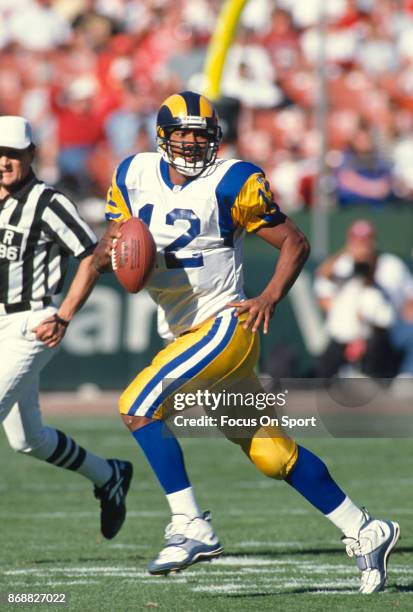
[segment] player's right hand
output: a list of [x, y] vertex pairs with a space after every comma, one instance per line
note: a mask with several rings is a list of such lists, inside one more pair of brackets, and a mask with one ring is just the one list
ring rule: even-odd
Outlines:
[[263, 325], [263, 330], [264, 334], [268, 334], [270, 320], [274, 313], [275, 309], [275, 304], [273, 299], [265, 291], [257, 297], [238, 302], [231, 302], [226, 305], [230, 307], [235, 307], [238, 311], [234, 314], [237, 317], [245, 313], [249, 313], [243, 325], [244, 329], [247, 329], [251, 326], [254, 333]]

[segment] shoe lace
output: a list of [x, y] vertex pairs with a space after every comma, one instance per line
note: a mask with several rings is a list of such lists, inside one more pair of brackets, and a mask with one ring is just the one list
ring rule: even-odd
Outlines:
[[175, 520], [170, 522], [166, 527], [164, 536], [165, 540], [169, 540], [173, 536], [178, 534], [183, 535], [187, 527], [191, 521], [186, 517], [182, 514], [182, 520]]
[[[357, 556], [362, 556], [363, 554], [360, 540], [349, 536], [345, 536], [341, 538], [343, 542], [346, 546], [346, 552], [349, 557]], [[362, 510], [365, 520], [362, 529], [371, 519], [370, 515], [368, 511], [365, 507], [361, 507], [361, 512]]]
[[349, 557], [358, 556], [360, 556], [364, 553], [362, 553], [360, 541], [352, 538], [343, 538], [343, 541], [346, 546], [346, 552]]
[[178, 534], [185, 536], [188, 530], [195, 520], [199, 519], [210, 522], [211, 520], [211, 513], [207, 510], [202, 516], [191, 519], [185, 515], [175, 515], [175, 520], [171, 521], [166, 527], [164, 536], [165, 540], [169, 540], [173, 536]]

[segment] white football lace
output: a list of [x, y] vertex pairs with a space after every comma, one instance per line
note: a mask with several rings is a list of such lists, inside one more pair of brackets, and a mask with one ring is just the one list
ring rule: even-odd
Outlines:
[[117, 240], [115, 237], [112, 242], [111, 259], [112, 269], [115, 270], [117, 269], [117, 264], [116, 257], [115, 248], [117, 241]]

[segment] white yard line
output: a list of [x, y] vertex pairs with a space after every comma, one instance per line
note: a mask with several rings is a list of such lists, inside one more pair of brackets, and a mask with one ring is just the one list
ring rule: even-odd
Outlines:
[[[8, 589], [27, 589], [64, 588], [73, 585], [89, 587], [99, 585], [105, 580], [112, 578], [129, 585], [155, 585], [161, 588], [178, 588], [183, 586], [190, 591], [196, 593], [253, 595], [262, 593], [275, 594], [288, 594], [292, 591], [307, 591], [311, 594], [330, 595], [334, 594], [347, 595], [357, 594], [359, 582], [358, 572], [353, 563], [318, 563], [312, 560], [294, 559], [269, 559], [258, 556], [244, 556], [238, 557], [229, 555], [218, 559], [211, 563], [177, 574], [171, 575], [167, 578], [150, 576], [141, 564], [80, 565], [56, 567], [6, 569], [1, 573], [7, 580]], [[399, 563], [391, 565], [390, 574], [394, 581], [396, 576], [399, 584], [410, 584], [413, 574], [413, 567], [407, 567]], [[125, 546], [129, 549], [132, 545], [111, 544], [111, 548]]]
[[[32, 520], [41, 519], [56, 519], [79, 518], [91, 518], [96, 519], [96, 512], [82, 511], [75, 511], [71, 512], [48, 512], [26, 513], [0, 513], [0, 519], [28, 519]], [[161, 518], [167, 517], [167, 512], [145, 511], [128, 511], [128, 518], [142, 518], [146, 519]]]
[[262, 547], [269, 548], [296, 548], [300, 550], [312, 547], [316, 547], [320, 546], [320, 542], [311, 542], [302, 540], [300, 541], [288, 541], [268, 540], [264, 541], [254, 540], [246, 540], [237, 543], [236, 546], [238, 548], [258, 548]]
[[[356, 570], [352, 565], [317, 563], [307, 561], [287, 560], [269, 560], [256, 557], [243, 558], [235, 557], [224, 557], [204, 566], [205, 572], [201, 573], [197, 570], [187, 571], [178, 577], [184, 576], [208, 579], [213, 576], [228, 576], [234, 573], [238, 575], [242, 574], [267, 575], [273, 573], [292, 572], [324, 574], [337, 573], [354, 574]], [[32, 568], [9, 569], [1, 572], [4, 576], [19, 576], [30, 575], [36, 577], [45, 577], [55, 574], [77, 575], [81, 576], [88, 575], [109, 575], [117, 576], [121, 574], [144, 579], [158, 580], [156, 577], [150, 577], [147, 572], [138, 569], [138, 565], [122, 566], [73, 566], [45, 568], [44, 569]], [[408, 575], [413, 575], [413, 567], [393, 564], [390, 569], [391, 574]], [[226, 570], [226, 566], [238, 568], [235, 570]], [[296, 580], [306, 580], [306, 577], [299, 576]]]

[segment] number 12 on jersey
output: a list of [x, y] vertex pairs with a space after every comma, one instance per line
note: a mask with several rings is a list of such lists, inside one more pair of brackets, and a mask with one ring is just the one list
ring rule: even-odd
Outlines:
[[[164, 250], [166, 267], [170, 269], [183, 268], [193, 268], [202, 267], [204, 264], [202, 253], [197, 253], [190, 257], [178, 258], [176, 254], [179, 250], [184, 248], [200, 234], [200, 219], [192, 209], [187, 209], [175, 208], [166, 215], [165, 219], [166, 225], [174, 226], [176, 222], [185, 221], [189, 224], [187, 231], [183, 233], [169, 244]], [[148, 203], [139, 210], [138, 216], [149, 228], [151, 222], [154, 205]]]

